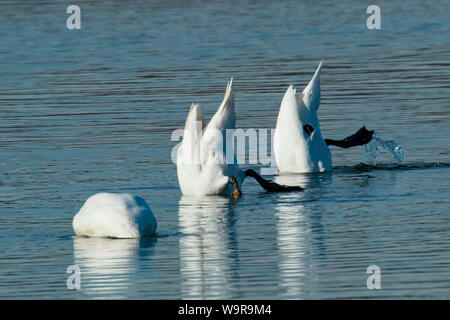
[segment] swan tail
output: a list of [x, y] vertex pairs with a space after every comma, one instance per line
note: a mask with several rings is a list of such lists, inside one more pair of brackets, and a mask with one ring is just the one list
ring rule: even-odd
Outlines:
[[220, 112], [223, 113], [228, 109], [233, 108], [234, 110], [234, 97], [232, 87], [233, 82], [233, 78], [232, 77], [228, 83], [227, 82], [227, 87], [225, 92], [224, 99], [219, 109]]
[[321, 94], [320, 85], [320, 75], [323, 63], [323, 60], [321, 60], [312, 78], [308, 84], [304, 89], [301, 95], [299, 95], [297, 99], [298, 105], [300, 105], [300, 100], [302, 99], [306, 107], [310, 109], [318, 110], [320, 103]]
[[232, 76], [230, 80], [227, 84], [226, 92], [225, 97], [228, 93], [229, 95], [232, 91], [232, 88], [233, 78]]
[[211, 128], [223, 131], [227, 129], [235, 129], [235, 121], [234, 100], [234, 96], [232, 88], [233, 80], [232, 77], [228, 83], [227, 82], [227, 87], [225, 93], [224, 98], [218, 110], [209, 123], [207, 129]]

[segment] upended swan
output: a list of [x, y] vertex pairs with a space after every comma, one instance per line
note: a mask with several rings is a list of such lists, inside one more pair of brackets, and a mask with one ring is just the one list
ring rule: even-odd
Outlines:
[[157, 221], [150, 208], [144, 199], [138, 196], [129, 194], [105, 193], [99, 193], [88, 198], [82, 207], [73, 219], [73, 227], [75, 234], [79, 236], [96, 237], [127, 238], [139, 238], [154, 235], [157, 228]]
[[322, 137], [317, 112], [320, 102], [320, 74], [322, 63], [321, 61], [310, 82], [300, 94], [296, 96], [296, 91], [291, 84], [287, 90], [282, 100], [277, 120], [274, 136], [274, 149], [275, 159], [280, 173], [296, 173], [319, 172], [332, 170], [332, 160], [331, 153], [328, 146], [333, 145], [343, 148], [347, 148], [367, 144], [371, 139], [374, 131], [369, 131], [364, 127], [354, 134], [342, 140], [324, 139]]
[[264, 179], [252, 169], [244, 171], [239, 168], [234, 152], [227, 154], [226, 129], [235, 130], [234, 95], [232, 91], [232, 78], [227, 86], [224, 98], [218, 110], [205, 128], [202, 112], [198, 104], [192, 104], [186, 120], [183, 139], [177, 153], [177, 171], [180, 188], [184, 195], [204, 195], [231, 194], [237, 197], [241, 195], [240, 187], [247, 176], [252, 176], [266, 190], [270, 192], [295, 191], [303, 189], [296, 186], [284, 186]]

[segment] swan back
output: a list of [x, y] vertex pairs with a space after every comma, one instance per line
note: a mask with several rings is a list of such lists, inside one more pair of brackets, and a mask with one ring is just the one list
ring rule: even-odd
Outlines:
[[73, 220], [73, 229], [77, 236], [100, 237], [129, 238], [137, 238], [154, 235], [157, 227], [157, 222], [150, 208], [143, 198], [129, 194], [103, 193], [99, 193], [88, 198], [80, 210], [75, 216]]

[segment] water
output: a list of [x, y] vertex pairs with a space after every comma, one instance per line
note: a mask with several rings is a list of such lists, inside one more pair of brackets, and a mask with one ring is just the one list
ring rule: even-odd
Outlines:
[[[128, 298], [143, 299], [240, 298], [255, 299], [402, 298], [450, 298], [450, 173], [449, 6], [447, 1], [380, 2], [383, 29], [373, 31], [366, 29], [366, 5], [355, 1], [215, 2], [81, 1], [82, 31], [68, 31], [65, 25], [67, 2], [1, 1], [0, 13], [0, 299], [71, 299]], [[238, 128], [274, 128], [281, 98], [291, 82], [301, 89], [309, 81], [320, 59], [324, 59], [321, 106], [318, 112], [324, 137], [342, 139], [365, 125], [387, 140], [392, 140], [404, 149], [404, 164], [399, 164], [386, 152], [380, 154], [375, 165], [366, 164], [364, 147], [343, 150], [333, 147], [333, 173], [275, 176], [274, 181], [301, 185], [306, 189], [303, 193], [267, 194], [254, 181], [247, 180], [243, 187], [244, 196], [238, 200], [220, 197], [182, 198], [170, 154], [177, 141], [169, 141], [172, 131], [183, 126], [191, 102], [198, 102], [209, 119], [219, 106], [229, 77], [234, 76]], [[159, 222], [157, 238], [142, 240], [80, 239], [73, 236], [71, 219], [90, 195], [102, 191], [135, 193], [147, 200]], [[81, 291], [66, 289], [67, 267], [76, 263], [81, 269]], [[367, 290], [367, 266], [375, 264], [381, 268], [381, 290]]]
[[387, 141], [382, 139], [378, 134], [374, 133], [370, 142], [364, 145], [365, 151], [366, 152], [365, 157], [365, 161], [370, 164], [376, 165], [376, 159], [379, 155], [382, 150], [389, 152], [394, 160], [399, 164], [403, 164], [404, 160], [404, 151], [402, 147], [397, 145], [394, 141]]

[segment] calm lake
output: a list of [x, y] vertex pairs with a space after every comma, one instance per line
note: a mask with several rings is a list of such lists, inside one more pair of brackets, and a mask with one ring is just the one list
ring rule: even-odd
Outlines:
[[[302, 1], [288, 1], [60, 1], [0, 1], [0, 299], [306, 299], [401, 298], [450, 299], [450, 10], [448, 1], [377, 1], [381, 9], [381, 30], [369, 30], [366, 25], [368, 1]], [[394, 141], [404, 149], [404, 162], [401, 166], [386, 152], [380, 154], [375, 165], [365, 165], [365, 148], [339, 149], [332, 146], [333, 172], [269, 177], [280, 183], [301, 185], [305, 192], [272, 194], [263, 191], [253, 179], [245, 181], [241, 199], [208, 196], [196, 198], [181, 196], [171, 152], [180, 141], [171, 141], [172, 132], [183, 127], [191, 102], [198, 102], [209, 120], [221, 103], [228, 79], [234, 77], [236, 128], [274, 129], [283, 93], [291, 83], [300, 90], [309, 82], [321, 58], [324, 62], [321, 78], [322, 99], [318, 113], [324, 138], [342, 139], [365, 125], [384, 139]], [[99, 192], [136, 193], [148, 202], [158, 221], [157, 237], [140, 240], [75, 238], [71, 221], [88, 197]], [[66, 26], [68, 4], [78, 4], [81, 10], [81, 30], [69, 30]], [[81, 290], [68, 290], [66, 269], [73, 264], [81, 269]], [[366, 284], [370, 264], [381, 269], [381, 289], [369, 290]], [[259, 169], [262, 164], [245, 166]]]

